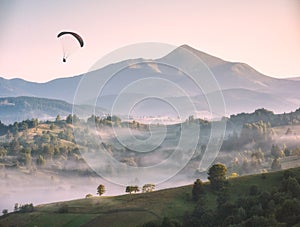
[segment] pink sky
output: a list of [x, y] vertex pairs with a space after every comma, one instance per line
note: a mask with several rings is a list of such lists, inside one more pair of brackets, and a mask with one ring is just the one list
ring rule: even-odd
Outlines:
[[[204, 1], [194, 0], [189, 1], [169, 0], [154, 0], [150, 1], [134, 0], [91, 1], [87, 0], [44, 1], [32, 0], [0, 0], [0, 76], [6, 78], [20, 77], [26, 80], [42, 82], [61, 77], [76, 75], [87, 72], [92, 65], [104, 55], [118, 48], [131, 44], [143, 42], [158, 42], [167, 43], [178, 46], [183, 44], [187, 44], [197, 49], [226, 60], [245, 62], [264, 74], [275, 77], [283, 77], [300, 76], [300, 4], [298, 0], [267, 0], [263, 1], [255, 0], [246, 0], [242, 1], [230, 0], [225, 1], [221, 0]], [[55, 36], [62, 30], [76, 31], [83, 35], [86, 45], [69, 58], [67, 63], [62, 63], [62, 52], [60, 43]]]

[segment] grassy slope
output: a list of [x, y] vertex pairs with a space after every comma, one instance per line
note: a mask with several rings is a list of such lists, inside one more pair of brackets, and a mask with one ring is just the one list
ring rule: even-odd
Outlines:
[[[185, 212], [192, 212], [195, 204], [191, 200], [191, 195], [192, 185], [181, 187], [162, 190], [150, 193], [126, 195], [111, 197], [95, 197], [70, 201], [40, 205], [36, 207], [34, 212], [24, 214], [16, 213], [12, 213], [6, 216], [0, 218], [0, 226], [9, 226], [13, 225], [26, 226], [115, 226], [137, 226], [151, 220], [160, 220], [165, 216], [180, 219]], [[256, 185], [262, 190], [270, 190], [275, 186], [281, 185], [282, 172], [267, 173], [265, 180], [260, 174], [246, 176], [230, 179], [230, 188], [229, 190], [231, 199], [235, 200], [238, 196], [242, 196], [248, 194], [250, 185]], [[213, 208], [215, 204], [216, 195], [210, 192], [208, 183], [206, 186], [206, 192], [205, 198], [209, 207]], [[68, 213], [58, 213], [58, 209], [64, 205], [68, 205]], [[291, 169], [300, 177], [300, 168]]]
[[[5, 218], [0, 219], [0, 225], [9, 226], [13, 224], [18, 224], [28, 226], [80, 226], [85, 223], [89, 226], [99, 226], [100, 222], [102, 226], [134, 226], [150, 220], [159, 220], [165, 216], [175, 217], [183, 212], [192, 210], [194, 205], [192, 202], [187, 200], [187, 194], [190, 194], [191, 186], [182, 187], [158, 191], [151, 193], [124, 195], [112, 197], [95, 197], [70, 201], [37, 206], [34, 212], [26, 214], [18, 214], [14, 213], [9, 215]], [[61, 214], [57, 212], [59, 208], [64, 205], [68, 205], [68, 213]]]

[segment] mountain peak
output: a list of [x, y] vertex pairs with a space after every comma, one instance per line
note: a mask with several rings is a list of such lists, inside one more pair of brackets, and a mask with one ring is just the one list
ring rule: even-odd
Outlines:
[[172, 58], [176, 58], [176, 56], [180, 56], [185, 51], [187, 51], [193, 54], [198, 57], [210, 68], [218, 66], [226, 63], [225, 61], [221, 59], [208, 54], [204, 52], [198, 50], [186, 44], [183, 44], [175, 49], [165, 57]]

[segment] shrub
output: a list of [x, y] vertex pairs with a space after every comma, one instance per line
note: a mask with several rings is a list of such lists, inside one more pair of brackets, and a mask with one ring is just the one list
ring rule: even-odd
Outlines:
[[8, 214], [8, 210], [7, 209], [3, 209], [2, 211], [3, 215], [7, 215]]
[[34, 208], [33, 204], [31, 203], [29, 204], [21, 205], [19, 208], [19, 212], [25, 213], [29, 212], [33, 212]]

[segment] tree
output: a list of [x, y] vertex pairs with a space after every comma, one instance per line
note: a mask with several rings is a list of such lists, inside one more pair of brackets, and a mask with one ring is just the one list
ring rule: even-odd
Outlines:
[[192, 115], [191, 114], [188, 118], [188, 122], [191, 123], [193, 123], [195, 120], [194, 116]]
[[97, 189], [97, 194], [99, 194], [99, 196], [100, 196], [105, 193], [105, 186], [101, 184], [100, 184]]
[[135, 193], [140, 191], [139, 187], [137, 186], [133, 186], [133, 190]]
[[295, 177], [295, 173], [290, 170], [285, 170], [283, 174], [283, 179], [288, 179], [290, 177]]
[[299, 197], [300, 195], [300, 186], [296, 178], [294, 177], [288, 177], [287, 179], [283, 181], [283, 185], [282, 186], [284, 187], [282, 187], [284, 191], [291, 193], [292, 196], [295, 197]]
[[284, 155], [287, 157], [291, 155], [291, 150], [287, 148], [285, 148], [284, 151]]
[[15, 203], [14, 208], [14, 212], [20, 211], [19, 210], [19, 204], [17, 203]]
[[145, 184], [142, 189], [142, 192], [145, 193], [154, 191], [155, 187], [155, 185], [153, 184]]
[[60, 122], [61, 120], [60, 114], [59, 116], [58, 114], [55, 120], [56, 123]]
[[46, 146], [45, 144], [42, 148], [43, 153], [46, 158], [51, 159], [54, 153], [54, 147], [48, 144]]
[[24, 213], [33, 212], [34, 211], [34, 207], [32, 203], [28, 204], [27, 204], [19, 206], [19, 212]]
[[220, 163], [216, 164], [215, 164], [209, 169], [208, 174], [208, 178], [210, 181], [211, 185], [214, 190], [219, 190], [223, 189], [226, 183], [226, 175], [227, 169], [225, 165]]
[[0, 135], [2, 135], [6, 134], [7, 130], [7, 126], [0, 121]]
[[28, 128], [28, 124], [27, 123], [23, 121], [21, 126], [22, 130], [26, 131]]
[[282, 149], [277, 145], [274, 145], [273, 143], [271, 150], [271, 155], [275, 157], [273, 158], [279, 158], [284, 157], [284, 153]]
[[0, 146], [0, 157], [5, 157], [7, 153], [7, 151], [4, 147]]
[[133, 191], [132, 187], [134, 186], [127, 186], [125, 190], [126, 193], [130, 193], [130, 195]]
[[249, 194], [250, 196], [254, 196], [259, 194], [259, 187], [256, 185], [251, 185], [251, 186], [249, 190]]
[[84, 197], [86, 198], [90, 198], [94, 196], [92, 194], [88, 194]]
[[127, 186], [125, 192], [132, 194], [130, 193], [134, 192], [135, 192], [135, 193], [139, 191], [139, 187], [137, 186]]
[[257, 121], [259, 122], [251, 123], [245, 123], [241, 131], [239, 141], [240, 145], [245, 145], [250, 143], [255, 142], [258, 144], [263, 144], [266, 142], [270, 141], [271, 137], [269, 126], [269, 124], [265, 122], [261, 121]]
[[38, 126], [39, 122], [37, 118], [32, 118], [31, 122], [31, 126], [32, 128], [36, 128]]
[[8, 214], [8, 210], [7, 209], [3, 209], [2, 212], [3, 216], [4, 215]]
[[264, 154], [261, 149], [259, 149], [255, 151], [251, 154], [252, 159], [257, 160], [258, 164], [260, 165], [261, 163], [264, 159]]
[[72, 124], [72, 116], [73, 115], [69, 114], [66, 119], [66, 123], [71, 124]]
[[54, 130], [55, 127], [53, 123], [51, 123], [50, 126], [50, 130]]
[[39, 155], [39, 156], [36, 161], [36, 164], [39, 166], [44, 166], [46, 163], [46, 161], [42, 155]]
[[132, 186], [126, 186], [125, 192], [128, 193], [130, 193], [131, 195], [132, 191]]
[[192, 196], [194, 201], [198, 201], [201, 195], [202, 194], [204, 193], [203, 184], [201, 180], [200, 179], [196, 179], [196, 181], [194, 183], [192, 191]]
[[24, 153], [26, 167], [29, 169], [32, 167], [32, 161], [31, 152], [30, 148], [26, 148], [27, 152], [28, 150], [30, 151], [25, 153], [25, 155]]
[[20, 143], [17, 141], [19, 140], [13, 139], [10, 144], [10, 149], [9, 149], [12, 154], [17, 154], [19, 151], [21, 147]]
[[[286, 199], [276, 212], [276, 218], [278, 221], [287, 223], [287, 226], [293, 226], [296, 224], [300, 224], [298, 223], [297, 222], [297, 218], [294, 217], [299, 217], [300, 210], [300, 201], [295, 199]], [[298, 219], [299, 220], [299, 218]]]
[[12, 132], [15, 137], [18, 137], [19, 127], [17, 122], [14, 122], [13, 126], [12, 127]]

